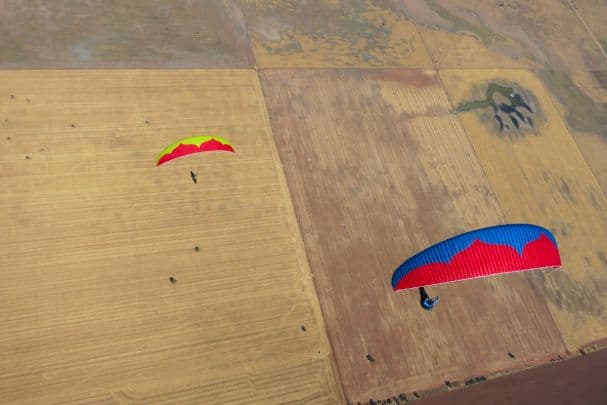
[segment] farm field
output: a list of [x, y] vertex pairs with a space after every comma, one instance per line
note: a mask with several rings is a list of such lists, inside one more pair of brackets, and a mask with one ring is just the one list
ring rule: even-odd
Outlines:
[[[603, 0], [539, 1], [387, 0], [293, 2], [246, 0], [31, 1], [0, 1], [0, 257], [2, 312], [0, 402], [29, 404], [66, 403], [404, 403], [415, 399], [469, 401], [509, 390], [521, 380], [553, 388], [543, 398], [568, 399], [550, 379], [568, 377], [586, 403], [605, 403], [607, 396], [590, 377], [580, 381], [604, 354], [607, 336], [607, 5]], [[428, 287], [442, 301], [432, 312], [422, 310], [417, 290], [393, 292], [390, 276], [403, 261], [432, 244], [470, 230], [505, 223], [532, 223], [548, 228], [558, 241], [563, 266]], [[196, 154], [157, 165], [160, 151], [183, 138], [217, 136], [235, 150]], [[522, 389], [517, 400], [541, 400]]]

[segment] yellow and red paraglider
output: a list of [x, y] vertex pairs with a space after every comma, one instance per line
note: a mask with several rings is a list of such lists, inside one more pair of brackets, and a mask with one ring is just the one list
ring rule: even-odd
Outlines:
[[190, 154], [213, 151], [226, 151], [234, 153], [235, 151], [230, 142], [222, 138], [215, 136], [199, 136], [186, 138], [168, 146], [160, 152], [157, 158], [157, 166], [159, 166], [174, 159], [185, 156]]

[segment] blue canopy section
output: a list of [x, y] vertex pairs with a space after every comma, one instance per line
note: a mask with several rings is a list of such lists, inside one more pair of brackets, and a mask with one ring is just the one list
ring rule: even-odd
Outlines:
[[407, 273], [419, 267], [427, 264], [440, 262], [445, 263], [449, 263], [454, 256], [467, 248], [477, 240], [490, 244], [501, 245], [506, 245], [514, 248], [521, 256], [525, 246], [530, 242], [538, 239], [543, 233], [558, 247], [556, 240], [550, 231], [540, 226], [529, 224], [509, 224], [494, 226], [464, 233], [434, 245], [413, 256], [400, 265], [393, 274], [391, 284], [394, 289], [398, 283]]

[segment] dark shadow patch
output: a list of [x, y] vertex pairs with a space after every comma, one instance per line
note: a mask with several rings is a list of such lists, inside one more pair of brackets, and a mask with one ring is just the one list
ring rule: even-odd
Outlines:
[[457, 113], [479, 109], [481, 110], [491, 108], [498, 131], [500, 135], [506, 133], [510, 135], [516, 134], [523, 135], [523, 129], [534, 128], [534, 118], [537, 111], [533, 102], [529, 99], [534, 98], [529, 91], [517, 89], [515, 86], [508, 86], [499, 84], [491, 81], [487, 86], [485, 93], [485, 98], [462, 103], [455, 108], [454, 112]]
[[[607, 70], [602, 70], [600, 71], [593, 71], [591, 72], [594, 77], [603, 89], [607, 89]], [[605, 43], [607, 47], [607, 42], [605, 42]], [[607, 48], [605, 48], [605, 49], [607, 53]]]
[[[409, 402], [405, 394], [402, 393], [397, 396], [394, 396], [390, 398], [382, 399], [376, 399], [378, 400], [370, 399], [367, 403], [367, 404], [372, 405], [377, 405], [394, 404], [398, 405], [405, 404]], [[360, 404], [360, 402], [357, 403]], [[415, 397], [418, 398], [420, 397]]]
[[484, 376], [480, 376], [478, 377], [474, 377], [465, 381], [464, 385], [467, 386], [484, 382], [488, 381], [486, 380], [488, 379]]
[[594, 193], [595, 192], [591, 192], [590, 195], [591, 202], [594, 208], [599, 209], [601, 209], [601, 207], [597, 198]]
[[560, 236], [565, 237], [567, 237], [569, 234], [569, 225], [566, 223], [564, 222], [559, 224], [558, 233], [560, 233]]
[[571, 195], [571, 190], [568, 184], [563, 177], [560, 177], [559, 183], [558, 184], [558, 188], [565, 199], [569, 200], [571, 202], [575, 203], [576, 201], [572, 194]]

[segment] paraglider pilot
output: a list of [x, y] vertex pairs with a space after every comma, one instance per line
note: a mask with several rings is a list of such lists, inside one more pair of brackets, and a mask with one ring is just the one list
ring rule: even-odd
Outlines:
[[421, 306], [425, 309], [429, 311], [432, 310], [435, 304], [438, 303], [439, 298], [438, 296], [434, 298], [430, 298], [424, 287], [419, 287], [420, 296], [420, 300]]

